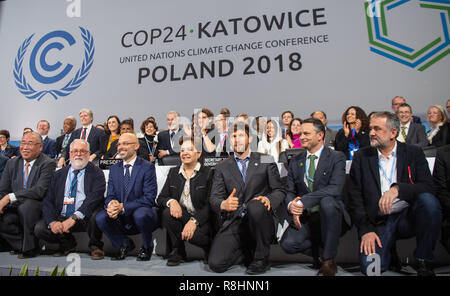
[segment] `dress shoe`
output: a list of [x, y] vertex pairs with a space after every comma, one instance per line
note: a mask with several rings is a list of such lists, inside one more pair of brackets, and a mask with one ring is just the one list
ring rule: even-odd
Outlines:
[[247, 274], [253, 275], [262, 274], [271, 268], [270, 267], [269, 259], [267, 256], [266, 258], [258, 260], [253, 260], [253, 262], [251, 262], [246, 271]]
[[73, 240], [65, 241], [60, 244], [60, 248], [52, 255], [55, 257], [61, 257], [66, 256], [70, 253], [74, 252], [77, 244], [75, 239], [71, 239]]
[[186, 255], [185, 251], [175, 248], [171, 253], [168, 258], [166, 265], [169, 266], [176, 266], [186, 261]]
[[430, 265], [430, 263], [424, 260], [418, 259], [417, 261], [417, 265], [416, 269], [417, 273], [417, 276], [435, 276], [435, 274], [433, 270]]
[[130, 245], [125, 246], [121, 246], [117, 254], [113, 257], [111, 257], [111, 260], [124, 260], [128, 254], [128, 253], [132, 251], [135, 247], [134, 243], [131, 242]]
[[90, 254], [91, 255], [91, 259], [94, 260], [99, 260], [104, 259], [104, 251], [98, 248], [97, 248], [93, 250], [92, 250]]
[[317, 276], [335, 276], [335, 275], [337, 272], [337, 266], [334, 260], [330, 259], [329, 260], [325, 260], [322, 265], [317, 274]]
[[149, 261], [153, 252], [153, 246], [149, 247], [151, 248], [147, 248], [141, 247], [138, 253], [136, 261]]
[[35, 257], [39, 254], [39, 250], [37, 249], [33, 249], [28, 251], [18, 253], [17, 258], [20, 259], [26, 259]]
[[204, 253], [204, 257], [203, 262], [205, 265], [208, 265], [208, 260], [211, 247], [210, 245], [208, 246], [203, 248]]

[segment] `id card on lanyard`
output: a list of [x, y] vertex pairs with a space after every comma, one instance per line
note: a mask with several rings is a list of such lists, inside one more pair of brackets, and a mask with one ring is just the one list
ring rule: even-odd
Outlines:
[[72, 181], [72, 172], [69, 173], [69, 183], [70, 185], [68, 194], [64, 197], [64, 201], [63, 204], [65, 205], [69, 205], [67, 204], [73, 205], [75, 201], [75, 197], [71, 197], [70, 195], [75, 186], [77, 182], [79, 177], [80, 177], [84, 174], [85, 170], [84, 168], [83, 170], [81, 170], [77, 177]]

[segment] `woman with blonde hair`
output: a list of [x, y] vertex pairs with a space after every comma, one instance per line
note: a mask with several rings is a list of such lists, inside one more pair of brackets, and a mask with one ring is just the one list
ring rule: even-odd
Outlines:
[[434, 105], [429, 107], [427, 115], [430, 129], [427, 133], [427, 137], [430, 145], [431, 146], [439, 147], [450, 143], [450, 124], [448, 123], [448, 119], [443, 107], [444, 106], [438, 105]]

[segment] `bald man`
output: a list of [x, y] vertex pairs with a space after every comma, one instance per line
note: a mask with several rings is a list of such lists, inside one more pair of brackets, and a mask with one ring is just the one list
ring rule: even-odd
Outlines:
[[134, 242], [126, 235], [142, 234], [142, 239], [143, 245], [140, 250], [137, 257], [137, 261], [146, 261], [150, 260], [153, 248], [152, 232], [159, 226], [158, 212], [155, 200], [157, 193], [157, 182], [155, 168], [153, 164], [137, 156], [136, 152], [139, 148], [139, 142], [136, 136], [130, 133], [123, 133], [118, 140], [118, 156], [124, 161], [111, 167], [109, 172], [108, 189], [105, 205], [106, 209], [99, 212], [96, 218], [97, 225], [110, 240], [112, 244], [119, 251], [111, 260], [121, 260], [125, 259], [128, 253], [134, 249]]

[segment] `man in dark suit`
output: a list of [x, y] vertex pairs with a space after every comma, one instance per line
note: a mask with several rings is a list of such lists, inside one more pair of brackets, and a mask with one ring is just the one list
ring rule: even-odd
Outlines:
[[[398, 112], [399, 105], [406, 104], [406, 101], [404, 97], [400, 96], [395, 96], [392, 100], [392, 104], [391, 106], [392, 110], [396, 115]], [[422, 123], [420, 117], [419, 117], [412, 115], [411, 120], [411, 122], [418, 123], [416, 124], [420, 124]]]
[[48, 242], [59, 243], [60, 248], [53, 256], [65, 256], [75, 249], [76, 245], [76, 241], [71, 232], [76, 232], [87, 231], [90, 238], [89, 245], [91, 258], [95, 260], [104, 258], [102, 236], [102, 232], [98, 229], [95, 219], [95, 215], [101, 208], [103, 204], [106, 184], [103, 171], [89, 161], [89, 143], [81, 139], [75, 139], [70, 146], [70, 157], [71, 165], [59, 170], [53, 174], [47, 194], [44, 199], [42, 212], [43, 218], [36, 226], [34, 230], [36, 237]]
[[9, 160], [9, 158], [1, 154], [0, 155], [0, 179], [1, 181], [1, 176], [4, 169], [8, 160]]
[[286, 198], [286, 205], [293, 218], [293, 223], [285, 232], [280, 243], [283, 250], [290, 254], [311, 250], [313, 233], [311, 222], [318, 220], [320, 224], [321, 240], [324, 247], [323, 254], [323, 263], [317, 275], [334, 276], [337, 271], [337, 266], [334, 260], [336, 256], [341, 232], [342, 218], [345, 208], [340, 196], [345, 182], [345, 169], [346, 159], [345, 154], [325, 147], [323, 142], [325, 127], [319, 119], [308, 118], [302, 122], [300, 136], [302, 147], [307, 150], [295, 156], [290, 162], [288, 174], [288, 190]]
[[208, 260], [210, 269], [216, 272], [224, 272], [233, 265], [243, 263], [248, 265], [246, 273], [251, 274], [260, 274], [266, 272], [270, 267], [269, 261], [270, 245], [275, 239], [275, 227], [272, 211], [276, 210], [282, 203], [285, 196], [285, 192], [282, 186], [278, 169], [272, 157], [255, 152], [250, 152], [249, 145], [250, 140], [248, 123], [238, 122], [233, 125], [229, 132], [234, 149], [234, 155], [216, 165], [210, 199], [210, 204], [213, 211], [222, 217], [223, 222], [213, 242]]
[[[95, 159], [100, 156], [101, 143], [104, 136], [104, 131], [92, 125], [93, 118], [93, 114], [91, 110], [87, 109], [83, 109], [79, 111], [80, 122], [82, 123], [82, 127], [73, 131], [69, 141], [68, 145], [75, 139], [83, 139], [87, 141], [90, 145], [90, 152], [91, 154], [89, 160], [91, 162]], [[58, 162], [58, 169], [66, 165], [66, 160], [69, 159], [69, 151], [68, 146], [62, 151], [62, 155]]]
[[175, 111], [170, 111], [167, 115], [166, 122], [167, 120], [168, 129], [160, 132], [157, 136], [157, 145], [156, 149], [158, 152], [158, 159], [164, 163], [163, 158], [167, 156], [174, 156], [178, 158], [180, 150], [179, 141], [185, 134], [180, 126], [180, 122], [179, 113]]
[[56, 138], [56, 153], [58, 157], [60, 157], [62, 152], [67, 146], [69, 142], [72, 133], [76, 127], [76, 118], [73, 116], [69, 116], [64, 120], [63, 127], [64, 134]]
[[137, 261], [146, 261], [150, 260], [154, 246], [152, 239], [152, 233], [158, 226], [158, 210], [156, 206], [155, 200], [157, 193], [157, 182], [155, 168], [153, 164], [138, 157], [136, 153], [139, 148], [139, 143], [137, 138], [134, 134], [128, 133], [123, 133], [118, 140], [118, 152], [123, 161], [111, 167], [109, 172], [108, 191], [105, 203], [105, 210], [100, 211], [97, 215], [96, 220], [99, 227], [108, 237], [115, 248], [119, 250], [118, 254], [111, 259], [114, 260], [123, 260], [134, 247], [133, 241], [127, 237], [127, 234], [136, 234], [141, 233], [143, 245], [140, 250], [137, 257]]
[[446, 145], [438, 148], [436, 155], [434, 168], [433, 172], [433, 176], [435, 185], [435, 189], [436, 193], [441, 205], [443, 216], [443, 221], [441, 231], [441, 242], [450, 254], [450, 145]]
[[233, 154], [232, 147], [229, 138], [228, 132], [227, 119], [224, 114], [218, 114], [215, 118], [215, 124], [216, 130], [215, 134], [216, 140], [215, 139], [216, 144], [215, 155], [217, 157], [228, 157], [228, 156]]
[[425, 157], [422, 149], [414, 145], [405, 144], [395, 141], [401, 124], [396, 115], [388, 112], [377, 112], [372, 115], [370, 121], [370, 140], [371, 146], [359, 150], [353, 159], [350, 174], [349, 200], [352, 218], [357, 227], [360, 240], [360, 258], [361, 270], [365, 275], [373, 265], [368, 259], [369, 255], [375, 253], [379, 255], [380, 271], [384, 272], [388, 269], [391, 258], [391, 248], [397, 239], [416, 237], [417, 244], [414, 256], [417, 261], [417, 271], [419, 276], [435, 275], [430, 265], [433, 259], [433, 251], [435, 247], [441, 222], [441, 211], [439, 202], [433, 194], [433, 180]]
[[426, 136], [425, 127], [421, 124], [416, 123], [412, 122], [412, 111], [411, 106], [405, 103], [400, 105], [398, 109], [397, 115], [400, 121], [401, 126], [398, 134], [397, 139], [400, 142], [418, 146], [423, 148], [428, 145], [428, 141]]
[[1, 178], [0, 185], [0, 229], [0, 237], [7, 242], [12, 251], [19, 252], [18, 258], [28, 258], [36, 256], [38, 252], [38, 245], [37, 240], [34, 235], [34, 227], [41, 217], [42, 201], [47, 191], [50, 180], [56, 165], [54, 161], [42, 153], [42, 138], [37, 132], [28, 132], [23, 135], [20, 145], [20, 156], [8, 161]]
[[46, 120], [40, 120], [37, 125], [37, 131], [41, 136], [43, 140], [43, 146], [42, 153], [46, 155], [51, 158], [55, 158], [56, 154], [56, 142], [55, 140], [48, 137], [49, 129], [50, 131], [50, 123]]
[[327, 127], [327, 119], [326, 114], [323, 110], [319, 110], [314, 112], [309, 115], [313, 118], [319, 119], [325, 127], [325, 135], [323, 143], [324, 143], [325, 147], [330, 147], [334, 148], [335, 143], [335, 139], [338, 131], [334, 129], [331, 129]]

